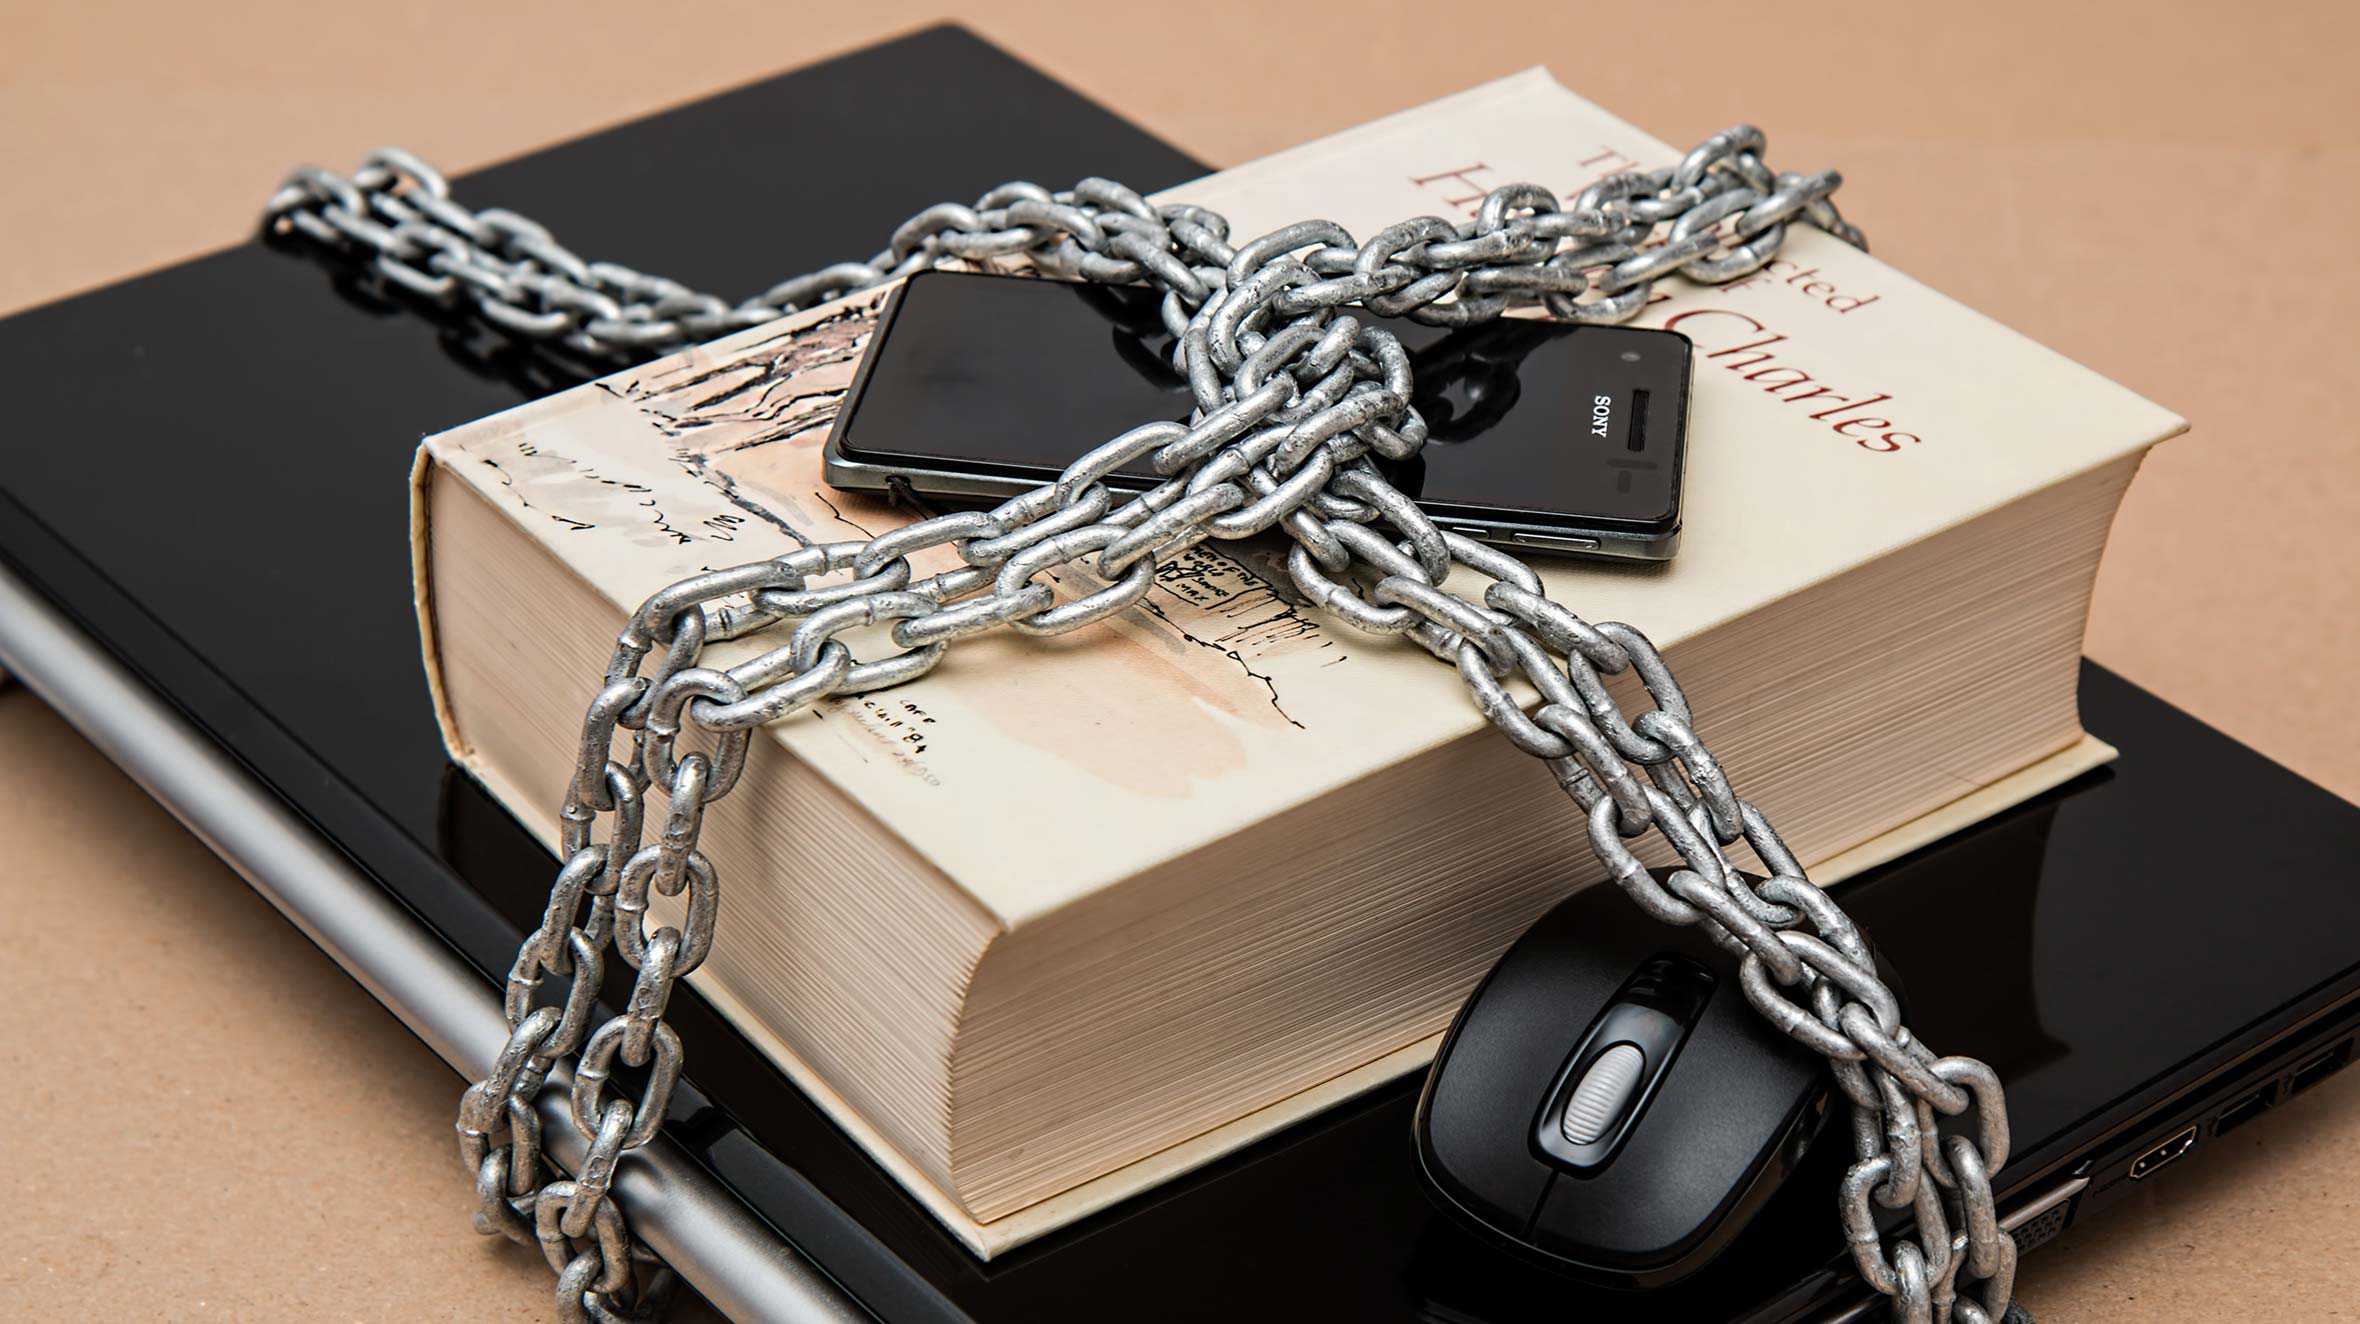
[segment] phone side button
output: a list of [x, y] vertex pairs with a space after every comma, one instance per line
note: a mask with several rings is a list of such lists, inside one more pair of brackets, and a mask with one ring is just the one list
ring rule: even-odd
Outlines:
[[1601, 549], [1600, 539], [1514, 531], [1509, 534], [1514, 544], [1547, 550], [1575, 552], [1593, 552]]

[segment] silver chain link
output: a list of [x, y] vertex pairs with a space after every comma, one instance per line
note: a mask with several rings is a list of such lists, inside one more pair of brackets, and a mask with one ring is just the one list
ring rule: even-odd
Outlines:
[[[1533, 184], [1495, 189], [1468, 223], [1416, 217], [1358, 241], [1335, 223], [1307, 220], [1233, 246], [1223, 217], [1093, 177], [1061, 193], [1019, 182], [917, 213], [867, 262], [834, 264], [736, 305], [612, 263], [585, 262], [521, 216], [459, 206], [441, 175], [407, 153], [379, 151], [351, 178], [301, 169], [269, 203], [267, 225], [353, 255], [415, 294], [473, 313], [515, 336], [621, 362], [650, 357], [948, 261], [1020, 258], [1050, 277], [1153, 286], [1196, 403], [1189, 421], [1140, 425], [1076, 459], [1055, 482], [1001, 504], [687, 578], [649, 597], [623, 631], [587, 717], [561, 819], [563, 867], [506, 983], [507, 1046], [459, 1107], [460, 1153], [476, 1183], [478, 1228], [540, 1246], [557, 1272], [562, 1319], [646, 1320], [660, 1313], [672, 1277], [631, 1239], [610, 1189], [619, 1162], [657, 1134], [682, 1067], [682, 1044], [663, 1016], [673, 989], [712, 949], [720, 884], [698, 841], [705, 812], [738, 785], [753, 729], [838, 697], [900, 684], [930, 672], [952, 642], [1001, 629], [1059, 635], [1123, 612], [1150, 591], [1157, 566], [1203, 541], [1286, 531], [1289, 575], [1303, 594], [1364, 632], [1405, 637], [1458, 670], [1482, 714], [1547, 769], [1586, 816], [1592, 850], [1633, 902], [1669, 924], [1697, 926], [1741, 959], [1741, 990], [1769, 1022], [1826, 1057], [1850, 1110], [1856, 1158], [1841, 1186], [1840, 1218], [1861, 1275], [1904, 1320], [1990, 1324], [2010, 1314], [2017, 1245], [1998, 1223], [1990, 1181], [2009, 1155], [2001, 1082], [1980, 1060], [1938, 1055], [1911, 1034], [1855, 925], [1807, 876], [1762, 812], [1738, 795], [1696, 729], [1686, 697], [1653, 644], [1629, 624], [1587, 622], [1547, 597], [1540, 577], [1518, 558], [1436, 526], [1370, 460], [1408, 458], [1425, 440], [1405, 351], [1357, 311], [1460, 326], [1527, 306], [1582, 323], [1629, 320], [1666, 275], [1721, 283], [1759, 269], [1798, 220], [1862, 244], [1831, 203], [1839, 175], [1772, 172], [1758, 130], [1742, 125], [1711, 137], [1670, 168], [1611, 176], [1566, 204]], [[534, 1101], [559, 1061], [577, 1053], [569, 1112], [589, 1151], [569, 1181], [548, 1163]], [[622, 1015], [593, 1025], [609, 952], [637, 972]], [[781, 635], [767, 651], [725, 669], [701, 665], [707, 645], [760, 632]], [[860, 662], [839, 635], [880, 624], [901, 652]], [[1165, 481], [1125, 498], [1102, 480], [1143, 457]], [[1653, 706], [1631, 717], [1609, 696], [1605, 677], [1633, 671]], [[1682, 861], [1659, 881], [1632, 849], [1653, 831]], [[646, 931], [650, 894], [685, 895], [683, 922]], [[1064, 603], [1041, 575], [1070, 566], [1095, 588]], [[946, 546], [962, 566], [918, 579], [910, 557]], [[1879, 1209], [1912, 1213], [1910, 1231], [1887, 1242], [1877, 1228]], [[618, 1063], [644, 1076], [636, 1100], [609, 1091]], [[649, 789], [668, 794], [653, 840], [645, 839]], [[1506, 687], [1518, 676], [1540, 696], [1529, 714]], [[1742, 874], [1726, 852], [1744, 843], [1760, 871]]]

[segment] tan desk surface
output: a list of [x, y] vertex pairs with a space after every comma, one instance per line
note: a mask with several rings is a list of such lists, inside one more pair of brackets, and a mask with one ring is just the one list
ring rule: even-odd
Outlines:
[[[1896, 264], [2190, 416], [2195, 431], [2156, 454], [2132, 490], [2099, 583], [2090, 654], [2349, 798], [2359, 798], [2360, 433], [2345, 412], [2360, 341], [2360, 271], [2350, 246], [2360, 199], [2360, 91], [2349, 67], [2360, 11], [2333, 3], [2221, 9], [2164, 3], [1843, 6], [1773, 3], [1558, 6], [1384, 5], [1004, 6], [967, 22], [1204, 158], [1236, 162], [1535, 62], [1666, 139], [1684, 140], [1745, 117], [1769, 129], [1781, 161], [1843, 167], [1846, 208]], [[537, 1257], [471, 1234], [447, 1120], [458, 1086], [446, 1068], [21, 688], [0, 696], [0, 910], [14, 921], [0, 976], [0, 1308], [7, 1318], [547, 1318], [549, 1286]], [[0, 3], [0, 310], [24, 307], [239, 239], [285, 166], [307, 159], [342, 168], [387, 142], [460, 170], [870, 41], [938, 16], [909, 5], [525, 5]], [[2247, 1128], [2203, 1163], [2031, 1260], [2023, 1295], [2050, 1319], [2326, 1318], [2360, 1313], [2360, 1072]]]

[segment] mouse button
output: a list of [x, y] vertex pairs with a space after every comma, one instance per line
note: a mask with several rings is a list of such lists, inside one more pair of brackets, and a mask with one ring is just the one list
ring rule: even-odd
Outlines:
[[1715, 1107], [1733, 1118], [1741, 1108], [1768, 1118], [1784, 1110], [1778, 1105], [1826, 1084], [1827, 1064], [1818, 1053], [1773, 1025], [1733, 986], [1708, 999], [1690, 1031], [1690, 1052], [1695, 1056], [1692, 1069], [1708, 1078], [1691, 1094], [1699, 1107]]
[[1735, 1183], [1777, 1149], [1791, 1133], [1802, 1104], [1829, 1087], [1827, 1065], [1816, 1053], [1768, 1023], [1734, 987], [1717, 990], [1691, 1028], [1679, 1055], [1671, 1062], [1645, 1121], [1650, 1137], [1678, 1140], [1686, 1154]]
[[1427, 1183], [1465, 1218], [1486, 1227], [1494, 1234], [1520, 1243], [1553, 1174], [1548, 1168], [1501, 1145], [1450, 1147], [1453, 1158], [1445, 1160], [1431, 1133], [1421, 1133], [1420, 1158]]
[[[1578, 914], [1586, 894], [1558, 907], [1517, 941], [1475, 991], [1443, 1044], [1430, 1077], [1430, 1100], [1437, 1109], [1507, 1121], [1504, 1136], [1517, 1136], [1531, 1124], [1535, 1107], [1557, 1088], [1571, 1053], [1584, 1042], [1641, 955], [1600, 949], [1600, 925]], [[1619, 897], [1609, 897], [1620, 911], [1632, 909]]]
[[1727, 1053], [1702, 1026], [1683, 1046], [1615, 1163], [1653, 1187], [1653, 1202], [1674, 1234], [1682, 1222], [1693, 1228], [1715, 1222], [1728, 1202], [1783, 1146], [1801, 1114], [1801, 1104], [1815, 1095], [1821, 1078], [1760, 1069], [1741, 1055]]
[[[1523, 1009], [1489, 1001], [1489, 989], [1469, 1008], [1444, 1045], [1427, 1082], [1418, 1115], [1419, 1149], [1430, 1180], [1468, 1213], [1512, 1236], [1520, 1236], [1552, 1173], [1520, 1138], [1530, 1121], [1532, 1102], [1546, 1091], [1566, 1037], [1580, 1029], [1563, 1025], [1560, 1017], [1529, 1017]], [[1534, 1052], [1535, 1041], [1547, 1046], [1546, 1055]]]

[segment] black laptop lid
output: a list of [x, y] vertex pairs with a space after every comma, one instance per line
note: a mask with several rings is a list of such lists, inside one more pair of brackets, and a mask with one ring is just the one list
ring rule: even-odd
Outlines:
[[[570, 383], [567, 367], [431, 320], [334, 266], [250, 244], [0, 322], [0, 385], [11, 402], [0, 482], [0, 553], [491, 977], [539, 913], [554, 861], [444, 758], [424, 690], [410, 601], [405, 478], [417, 438]], [[2095, 669], [2084, 682], [2090, 726], [2125, 748], [2123, 767], [1855, 886], [1855, 903], [1903, 973], [1915, 1025], [1939, 1046], [1986, 1055], [2010, 1077], [2019, 1184], [2091, 1126], [2215, 1046], [2348, 979], [2360, 900], [2346, 887], [2360, 813]], [[1755, 1238], [1713, 1279], [1676, 1301], [1586, 1297], [1478, 1246], [1425, 1204], [1411, 1173], [1412, 1080], [1381, 1090], [989, 1265], [971, 1257], [693, 992], [672, 1004], [690, 1063], [668, 1130], [853, 1293], [891, 1319], [1494, 1319], [1711, 1315], [1746, 1308], [1840, 1253], [1828, 1198], [1798, 1181], [1785, 1238]], [[546, 218], [578, 249], [733, 294], [842, 255], [865, 255], [915, 207], [1022, 175], [1057, 185], [1097, 172], [1152, 191], [1200, 172], [1199, 165], [962, 31], [938, 28], [460, 179], [461, 197]], [[1950, 982], [1963, 950], [1979, 980]]]

